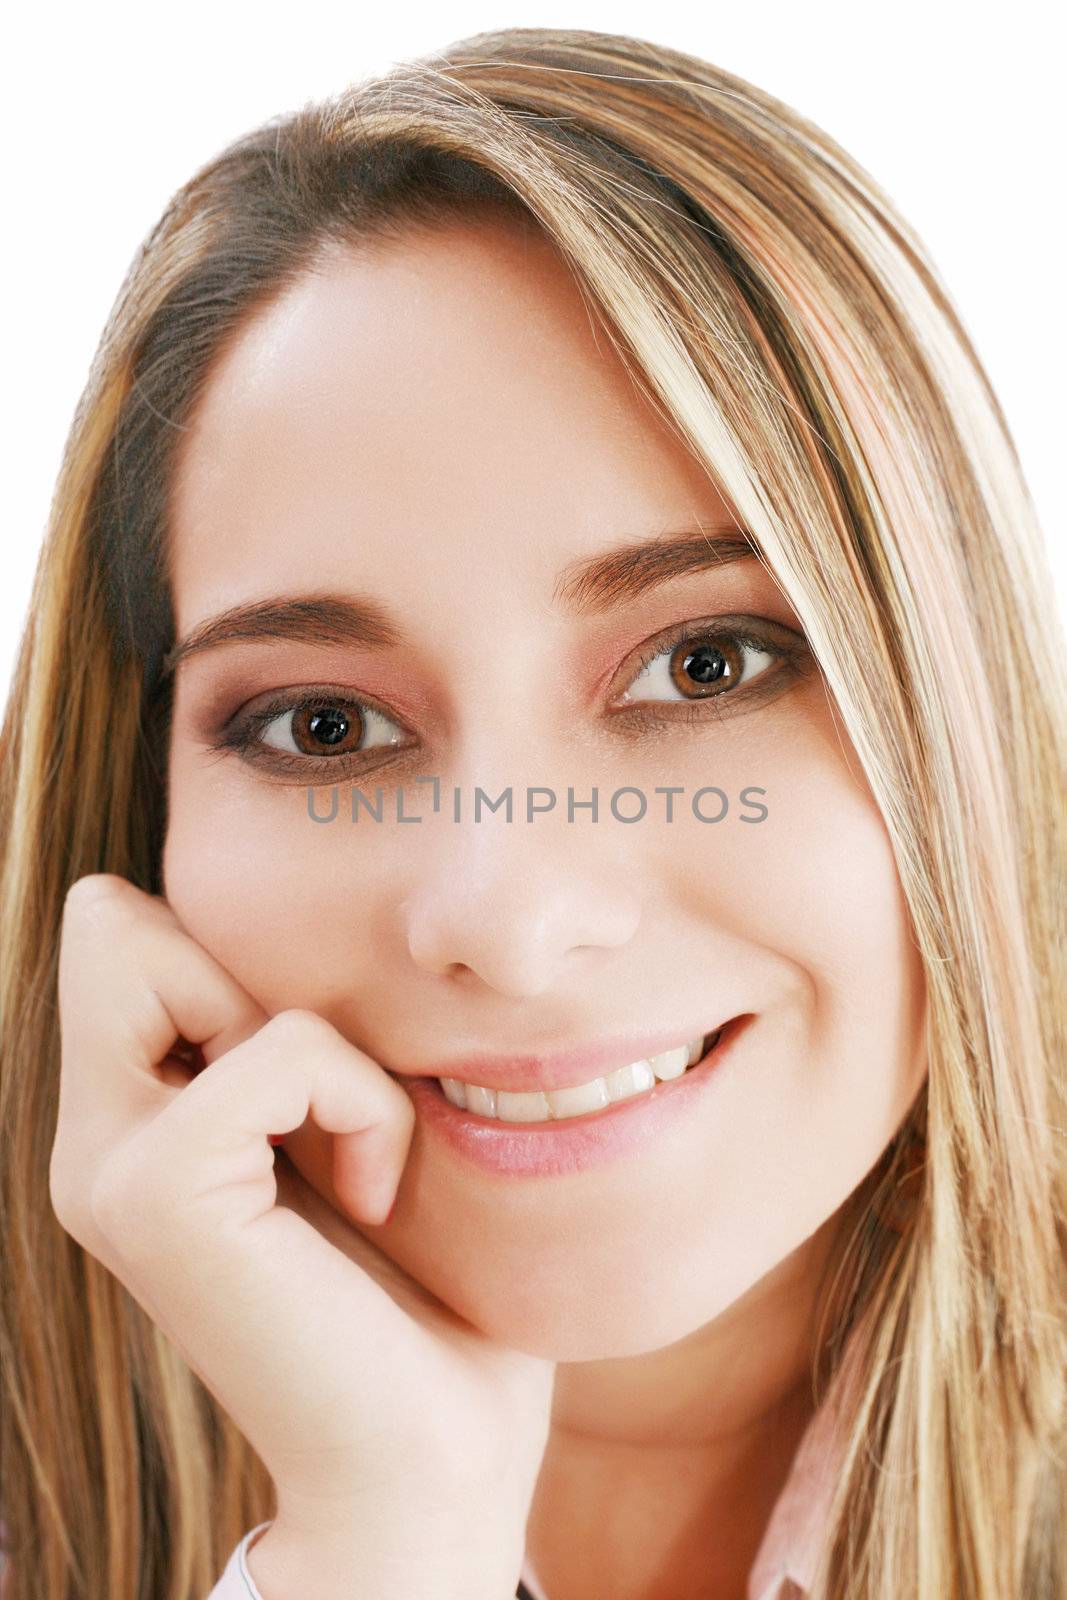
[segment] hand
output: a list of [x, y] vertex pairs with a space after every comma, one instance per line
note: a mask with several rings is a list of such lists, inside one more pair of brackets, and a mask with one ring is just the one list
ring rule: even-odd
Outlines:
[[[167, 902], [112, 874], [92, 874], [75, 882], [65, 900], [59, 959], [61, 1062], [58, 1120], [50, 1167], [50, 1196], [60, 1225], [124, 1284], [233, 1419], [272, 1474], [284, 1529], [334, 1541], [354, 1517], [358, 1545], [371, 1521], [410, 1549], [412, 1529], [437, 1530], [470, 1552], [506, 1549], [521, 1563], [526, 1518], [548, 1434], [555, 1364], [496, 1344], [447, 1308], [321, 1198], [283, 1156], [277, 1166], [267, 1133], [294, 1131], [309, 1115], [334, 1138], [354, 1219], [381, 1226], [390, 1210], [408, 1154], [416, 1114], [401, 1084], [315, 1012], [291, 1009], [270, 1017], [185, 930]], [[198, 1045], [205, 1065], [197, 1074], [181, 1057]]]

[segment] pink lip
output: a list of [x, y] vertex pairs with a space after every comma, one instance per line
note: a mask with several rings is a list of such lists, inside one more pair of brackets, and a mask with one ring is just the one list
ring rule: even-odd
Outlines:
[[677, 1079], [658, 1082], [654, 1089], [584, 1116], [529, 1124], [504, 1123], [459, 1109], [447, 1099], [438, 1083], [426, 1077], [401, 1079], [423, 1127], [487, 1171], [500, 1175], [529, 1176], [554, 1175], [584, 1170], [641, 1148], [690, 1112], [693, 1104], [715, 1081], [754, 1014], [737, 1016], [724, 1025], [718, 1046]]
[[653, 1034], [619, 1036], [574, 1050], [511, 1057], [484, 1053], [458, 1055], [431, 1065], [392, 1073], [403, 1083], [415, 1078], [453, 1078], [476, 1083], [491, 1089], [517, 1093], [562, 1088], [583, 1083], [621, 1067], [680, 1046], [713, 1033], [722, 1023], [712, 1025], [696, 1024], [689, 1033], [681, 1033], [677, 1028]]

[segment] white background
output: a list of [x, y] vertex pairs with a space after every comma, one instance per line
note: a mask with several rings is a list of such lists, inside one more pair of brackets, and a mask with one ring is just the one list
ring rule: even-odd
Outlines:
[[5, 525], [0, 545], [0, 698], [5, 698], [65, 437], [102, 327], [133, 253], [175, 189], [230, 140], [270, 117], [415, 55], [426, 54], [477, 32], [507, 26], [574, 27], [631, 34], [702, 56], [774, 93], [824, 128], [871, 172], [926, 241], [1001, 398], [1043, 525], [1055, 568], [1059, 611], [1067, 615], [1067, 558], [1058, 459], [1064, 422], [1061, 214], [1061, 58], [1053, 43], [1054, 9], [1042, 0], [1020, 0], [1005, 10], [931, 0], [864, 5], [861, 0], [767, 0], [731, 5], [657, 0], [507, 5], [443, 0], [423, 8], [309, 0], [283, 9], [246, 1], [136, 7], [115, 1], [64, 8], [23, 9], [9, 30], [9, 67], [0, 107], [5, 166], [6, 247], [0, 260], [5, 316]]

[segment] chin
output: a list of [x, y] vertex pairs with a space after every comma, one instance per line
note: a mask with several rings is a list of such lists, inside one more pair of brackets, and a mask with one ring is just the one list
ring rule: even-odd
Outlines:
[[486, 1286], [480, 1293], [457, 1295], [454, 1281], [446, 1301], [453, 1310], [490, 1339], [533, 1356], [557, 1362], [593, 1361], [644, 1355], [686, 1339], [724, 1311], [750, 1287], [749, 1279], [740, 1285], [709, 1282], [696, 1285], [690, 1277], [685, 1287], [676, 1283], [670, 1292], [627, 1289], [621, 1277], [616, 1294], [588, 1293], [578, 1274], [554, 1288], [509, 1282], [504, 1289]]

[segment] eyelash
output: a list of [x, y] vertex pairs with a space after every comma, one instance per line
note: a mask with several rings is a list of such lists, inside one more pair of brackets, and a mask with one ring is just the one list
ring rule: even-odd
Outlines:
[[[372, 702], [312, 687], [277, 699], [255, 711], [238, 714], [207, 747], [216, 754], [235, 752], [251, 762], [308, 779], [309, 769], [367, 770], [363, 758], [379, 752], [406, 754], [406, 746], [382, 745], [339, 757], [300, 755], [263, 746], [257, 731], [284, 715], [314, 709], [370, 711], [395, 723], [395, 718]], [[778, 624], [762, 624], [773, 629], [789, 642], [777, 643], [765, 632], [753, 629], [749, 619], [740, 619], [730, 627], [731, 618], [722, 618], [699, 623], [686, 622], [649, 642], [638, 655], [637, 662], [621, 692], [632, 686], [650, 664], [662, 655], [671, 655], [682, 642], [698, 644], [723, 640], [774, 656], [778, 665], [763, 670], [755, 681], [795, 676], [810, 653], [806, 640]], [[761, 696], [760, 688], [749, 688], [687, 702], [636, 700], [610, 714], [632, 737], [635, 732], [664, 729], [708, 721], [711, 716], [722, 717], [722, 703], [738, 696], [745, 700]]]

